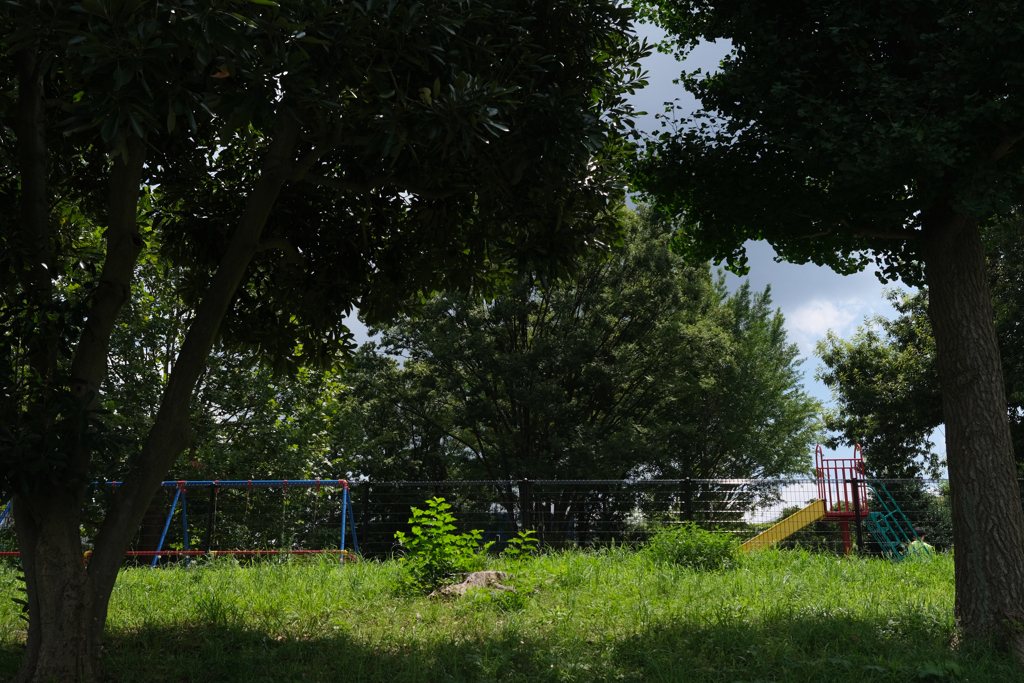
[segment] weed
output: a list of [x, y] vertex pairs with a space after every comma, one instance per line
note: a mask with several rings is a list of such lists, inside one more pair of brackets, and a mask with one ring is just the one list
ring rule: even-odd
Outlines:
[[442, 496], [426, 500], [427, 510], [412, 508], [411, 535], [396, 531], [395, 538], [406, 552], [403, 562], [406, 568], [405, 586], [419, 592], [429, 592], [452, 581], [458, 573], [473, 571], [483, 567], [483, 554], [494, 542], [481, 543], [482, 530], [474, 530], [461, 534], [454, 534], [456, 518], [448, 511], [451, 507]]
[[519, 532], [516, 537], [509, 540], [506, 549], [502, 552], [502, 556], [509, 559], [524, 559], [531, 554], [537, 552], [538, 548], [538, 540], [534, 537], [536, 532], [532, 530], [525, 530]]
[[657, 562], [667, 564], [675, 564], [700, 571], [706, 571], [730, 568], [737, 564], [739, 548], [737, 542], [729, 535], [703, 529], [692, 523], [684, 523], [678, 526], [657, 531], [650, 540], [647, 549], [648, 554]]

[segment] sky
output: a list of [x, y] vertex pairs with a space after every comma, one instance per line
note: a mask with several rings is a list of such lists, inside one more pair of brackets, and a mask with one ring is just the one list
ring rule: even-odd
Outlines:
[[[798, 265], [775, 261], [775, 251], [765, 242], [747, 242], [750, 272], [743, 278], [727, 273], [730, 290], [747, 278], [755, 290], [762, 290], [770, 284], [773, 302], [783, 313], [789, 338], [802, 352], [805, 391], [827, 405], [832, 402], [829, 389], [813, 377], [821, 363], [814, 355], [815, 345], [831, 330], [843, 338], [849, 339], [868, 317], [879, 315], [890, 318], [897, 314], [883, 295], [886, 288], [910, 289], [900, 281], [882, 285], [871, 267], [858, 274], [842, 276], [827, 268], [810, 264]], [[648, 115], [637, 118], [637, 127], [650, 134], [660, 130], [660, 122], [653, 117], [665, 109], [664, 102], [677, 100], [683, 111], [696, 111], [700, 104], [680, 86], [673, 83], [683, 70], [690, 72], [699, 69], [704, 73], [716, 70], [721, 59], [728, 53], [730, 46], [727, 42], [709, 43], [704, 42], [691, 52], [685, 63], [680, 63], [672, 56], [655, 52], [643, 62], [649, 84], [630, 99], [637, 111], [645, 111]], [[640, 25], [637, 32], [651, 43], [659, 42], [665, 34], [651, 25]], [[938, 453], [945, 454], [941, 427], [933, 436]]]
[[[807, 392], [824, 402], [830, 399], [828, 388], [812, 378], [819, 363], [812, 355], [816, 344], [831, 329], [844, 338], [851, 336], [866, 317], [878, 314], [890, 317], [896, 314], [883, 295], [883, 286], [870, 269], [854, 275], [842, 276], [827, 268], [810, 264], [798, 265], [775, 261], [775, 251], [765, 242], [748, 242], [746, 246], [749, 259], [750, 272], [744, 279], [728, 273], [727, 280], [732, 289], [748, 277], [754, 290], [762, 290], [770, 284], [774, 303], [782, 310], [791, 341], [797, 344], [804, 358], [805, 379]], [[679, 105], [690, 111], [698, 109], [700, 104], [680, 86], [673, 83], [683, 69], [689, 72], [699, 68], [705, 73], [715, 70], [730, 48], [728, 43], [701, 43], [683, 64], [672, 56], [655, 52], [643, 62], [650, 84], [631, 99], [635, 109], [648, 114], [637, 119], [637, 127], [651, 134], [660, 128], [653, 115], [664, 110], [664, 102], [679, 99]], [[639, 33], [653, 43], [662, 38], [661, 30], [647, 25], [640, 25]], [[889, 287], [903, 286], [893, 282]]]
[[[814, 354], [815, 345], [831, 330], [843, 338], [850, 338], [866, 318], [878, 315], [892, 317], [897, 315], [883, 295], [883, 287], [907, 287], [898, 282], [882, 285], [871, 268], [855, 275], [842, 276], [827, 268], [810, 264], [798, 265], [775, 261], [775, 252], [766, 242], [747, 242], [750, 272], [743, 279], [728, 273], [727, 282], [732, 289], [747, 278], [758, 292], [770, 284], [773, 303], [783, 312], [790, 341], [798, 345], [803, 362], [805, 392], [827, 404], [831, 402], [829, 390], [813, 377], [820, 364]], [[665, 101], [676, 101], [686, 111], [696, 111], [700, 104], [679, 85], [673, 84], [683, 70], [692, 71], [699, 68], [705, 73], [716, 69], [730, 47], [728, 43], [702, 43], [689, 56], [685, 63], [677, 62], [673, 56], [655, 52], [643, 61], [649, 85], [630, 98], [635, 110], [648, 113], [636, 119], [637, 128], [652, 134], [660, 129], [654, 114], [664, 111]], [[659, 41], [664, 33], [649, 25], [640, 25], [637, 32], [651, 43]], [[365, 328], [353, 318], [350, 324], [360, 344], [367, 338]], [[941, 455], [945, 452], [940, 430], [933, 438]]]

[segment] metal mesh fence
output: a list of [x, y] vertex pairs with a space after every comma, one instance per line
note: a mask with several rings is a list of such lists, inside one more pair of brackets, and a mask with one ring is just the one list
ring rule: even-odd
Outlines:
[[[363, 553], [381, 557], [400, 550], [394, 543], [394, 532], [407, 530], [411, 506], [423, 509], [426, 498], [443, 496], [453, 507], [459, 531], [481, 529], [485, 541], [495, 541], [498, 549], [521, 529], [534, 529], [542, 546], [549, 548], [582, 547], [641, 542], [660, 529], [688, 522], [747, 541], [819, 499], [830, 503], [823, 518], [800, 527], [777, 542], [782, 547], [800, 547], [841, 552], [855, 544], [867, 553], [883, 551], [866, 525], [871, 512], [885, 513], [880, 496], [890, 509], [894, 500], [901, 514], [899, 518], [908, 535], [915, 527], [922, 530], [926, 541], [941, 550], [950, 547], [953, 539], [946, 481], [900, 480], [869, 480], [856, 488], [845, 480], [713, 480], [454, 482], [361, 482], [352, 490]], [[864, 493], [853, 502], [854, 487]]]
[[[952, 547], [952, 532], [947, 482], [935, 480], [849, 480], [798, 479], [776, 480], [691, 480], [349, 482], [345, 548], [353, 547], [353, 520], [361, 554], [379, 559], [400, 551], [394, 540], [396, 530], [408, 533], [412, 506], [423, 509], [428, 498], [442, 497], [451, 504], [459, 532], [479, 528], [498, 551], [520, 530], [533, 529], [542, 546], [549, 549], [641, 543], [658, 530], [687, 522], [746, 541], [762, 535], [781, 547], [800, 547], [840, 553], [855, 545], [866, 553], [883, 553], [884, 546], [870, 528], [871, 513], [893, 512], [890, 519], [908, 535], [914, 528], [939, 551]], [[131, 547], [136, 562], [151, 563], [154, 552], [162, 552], [164, 562], [180, 558], [183, 551], [195, 553], [242, 550], [253, 552], [337, 551], [341, 546], [345, 490], [338, 481], [306, 481], [302, 482], [205, 482], [167, 483], [154, 500]], [[0, 522], [0, 552], [18, 550], [10, 514]], [[776, 526], [782, 520], [807, 508], [819, 512], [797, 514], [798, 523]], [[101, 511], [104, 497], [96, 496], [95, 507]]]

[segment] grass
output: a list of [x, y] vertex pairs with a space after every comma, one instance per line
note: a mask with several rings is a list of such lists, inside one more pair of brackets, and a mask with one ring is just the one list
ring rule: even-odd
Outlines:
[[[394, 591], [401, 567], [392, 562], [338, 566], [321, 562], [239, 568], [224, 560], [193, 568], [124, 570], [112, 598], [103, 668], [112, 681], [369, 681], [436, 683], [452, 681], [684, 681], [717, 682], [1024, 681], [1010, 657], [983, 644], [949, 645], [954, 640], [952, 559], [947, 556], [896, 564], [877, 559], [836, 557], [797, 551], [765, 551], [745, 557], [736, 569], [706, 573], [657, 564], [645, 553], [613, 550], [544, 555], [512, 566], [494, 559], [491, 568], [512, 570], [523, 596], [503, 601], [483, 592], [450, 602], [401, 595]], [[17, 666], [23, 635], [13, 602], [0, 598], [0, 678], [12, 675]], [[13, 573], [0, 573], [0, 591], [14, 595]]]

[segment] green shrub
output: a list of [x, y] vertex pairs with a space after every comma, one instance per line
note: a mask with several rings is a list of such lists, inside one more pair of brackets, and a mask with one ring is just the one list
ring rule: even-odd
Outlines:
[[502, 556], [508, 559], [519, 560], [525, 559], [532, 553], [538, 551], [538, 540], [534, 537], [536, 532], [532, 530], [525, 530], [519, 532], [516, 537], [509, 540], [506, 549], [502, 552]]
[[668, 564], [675, 564], [701, 571], [709, 571], [733, 567], [738, 559], [739, 543], [731, 534], [717, 533], [703, 529], [692, 523], [684, 523], [677, 526], [660, 530], [654, 534], [647, 546], [647, 551], [655, 561]]
[[455, 517], [448, 511], [451, 507], [441, 496], [425, 501], [429, 509], [423, 510], [414, 507], [409, 522], [412, 526], [410, 535], [396, 531], [395, 538], [406, 552], [403, 562], [405, 570], [405, 584], [416, 591], [429, 592], [452, 581], [458, 573], [480, 570], [483, 563], [483, 554], [494, 542], [481, 544], [482, 530], [474, 530], [461, 534], [455, 534]]

